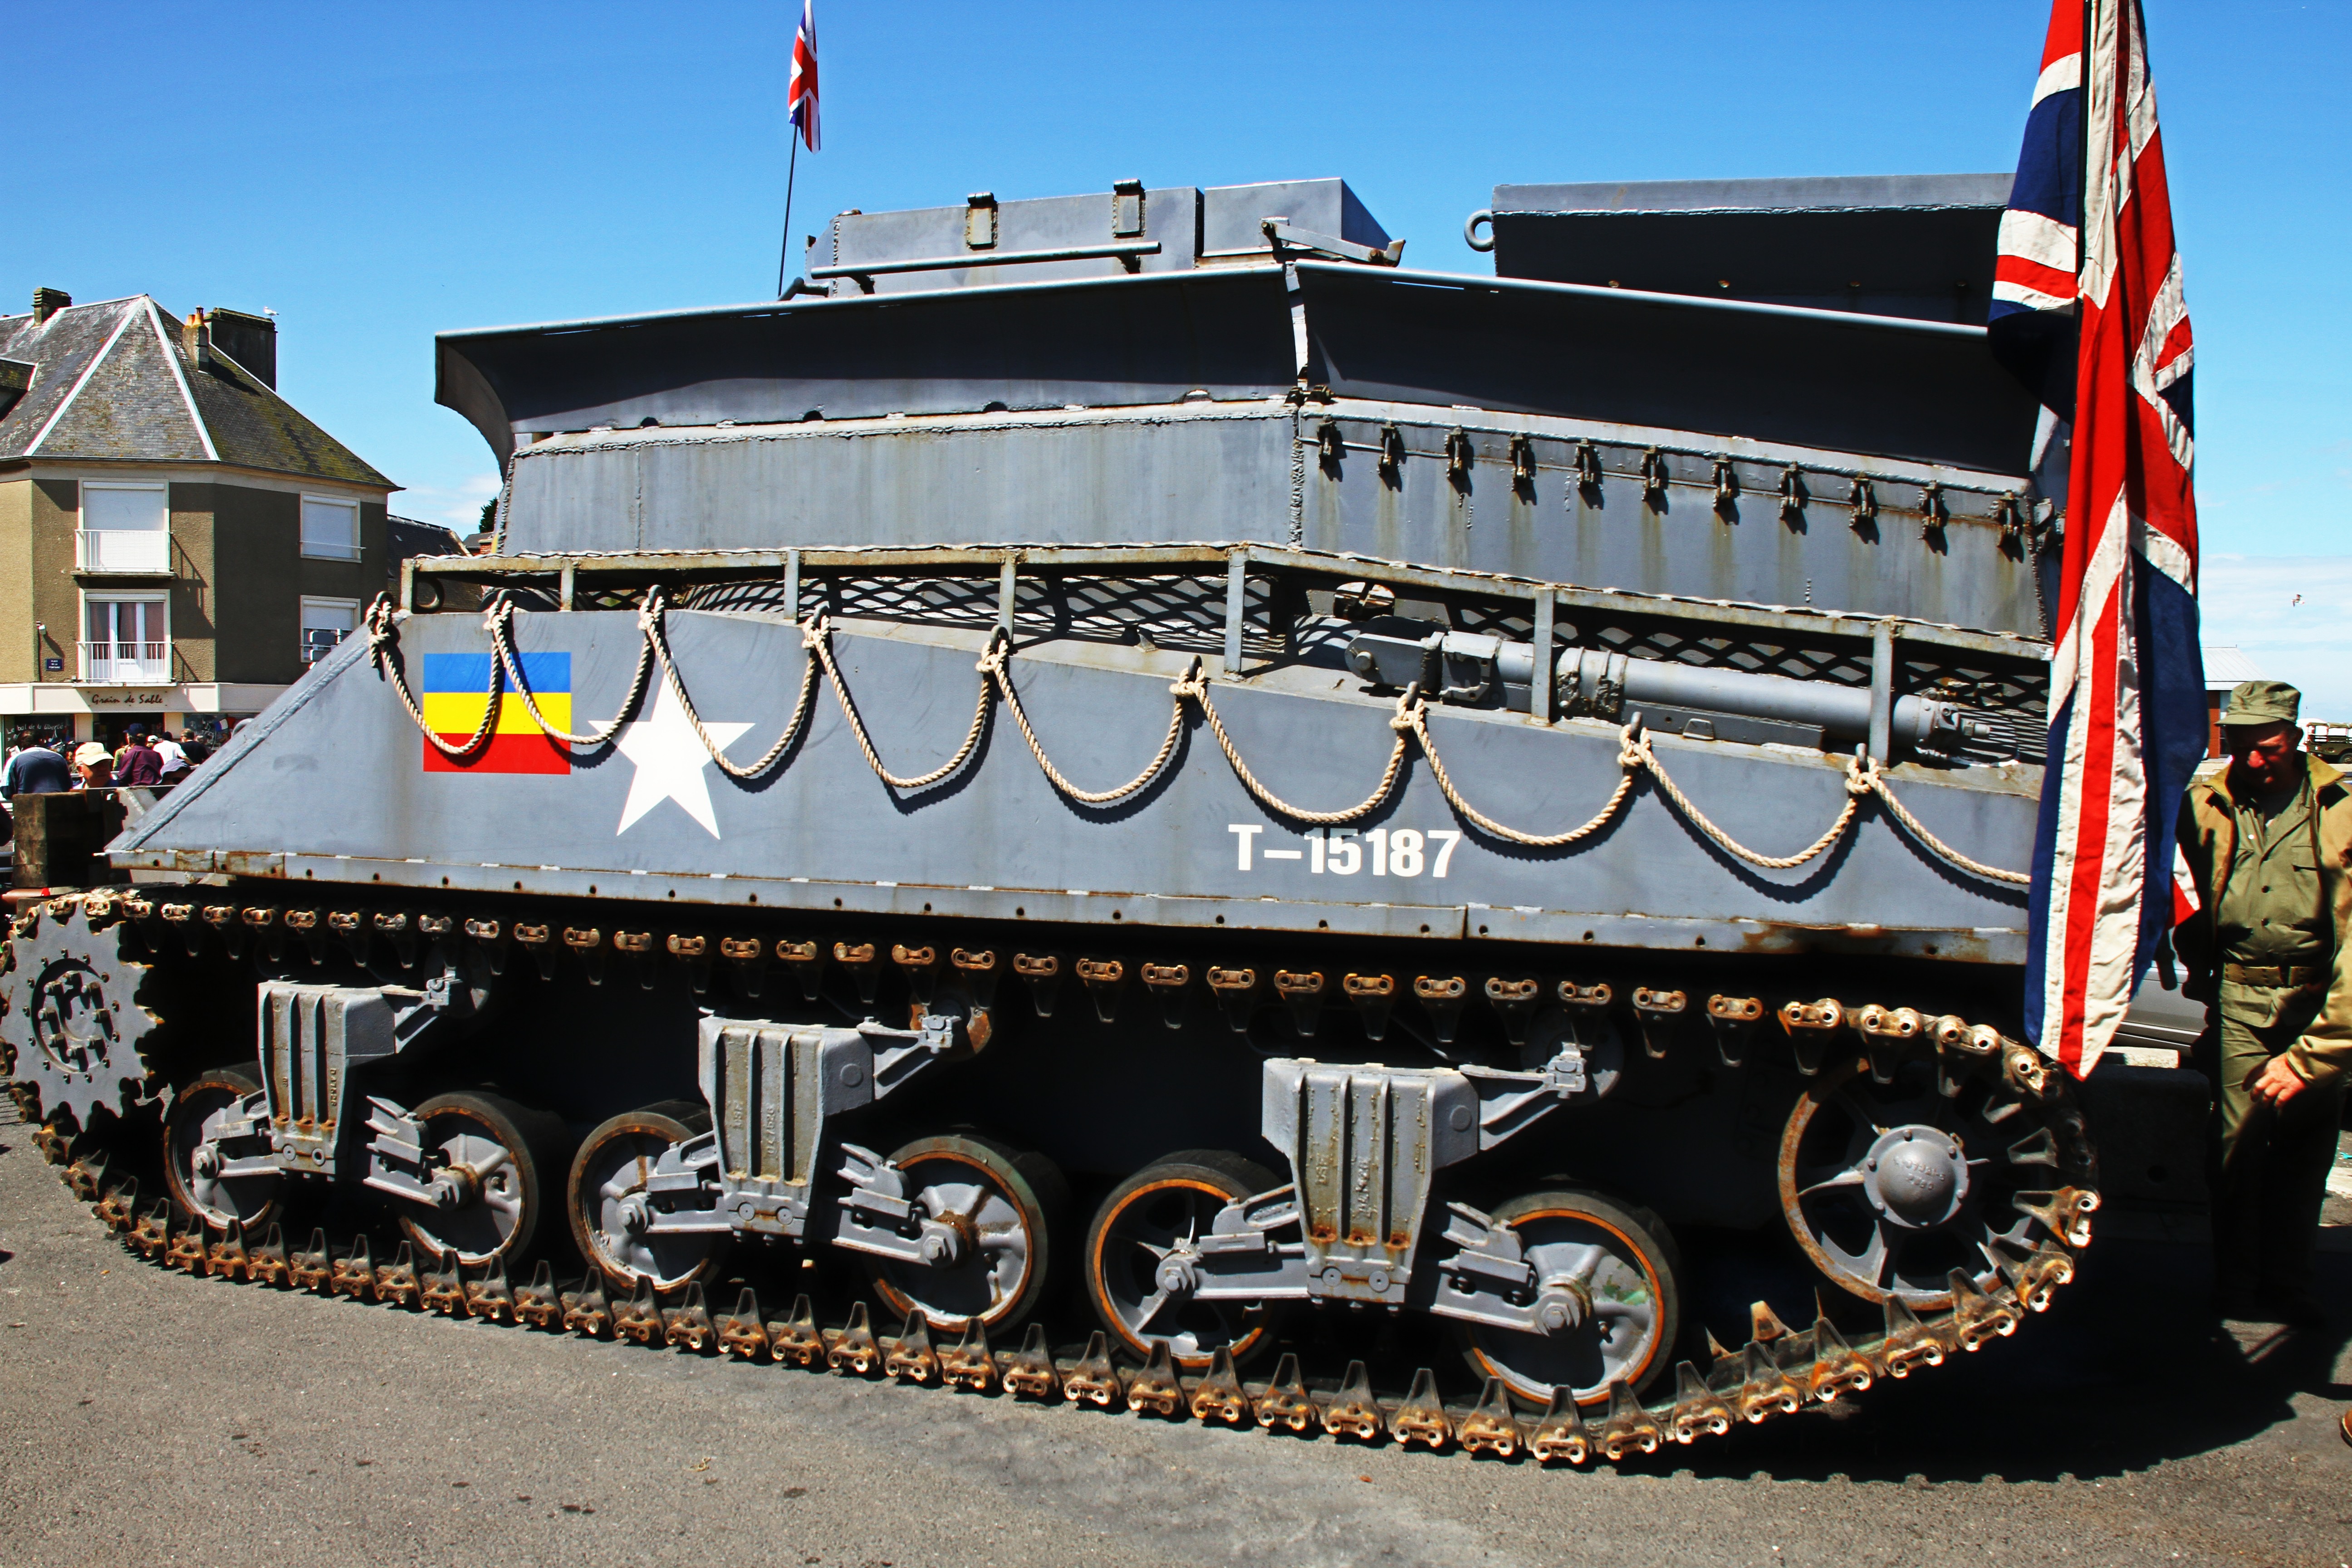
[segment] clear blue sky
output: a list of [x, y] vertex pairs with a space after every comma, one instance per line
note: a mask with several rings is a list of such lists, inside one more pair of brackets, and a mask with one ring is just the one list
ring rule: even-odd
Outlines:
[[[469, 426], [430, 401], [436, 330], [752, 300], [772, 293], [784, 177], [783, 88], [797, 4], [294, 5], [79, 3], [10, 11], [13, 216], [0, 234], [0, 300], [52, 284], [85, 300], [147, 291], [178, 312], [210, 304], [278, 310], [282, 391], [404, 487], [395, 510], [456, 521], [495, 486], [492, 460]], [[795, 226], [807, 232], [835, 211], [1106, 189], [1115, 177], [1196, 184], [1343, 174], [1420, 266], [1486, 271], [1458, 234], [1497, 182], [2012, 168], [2047, 10], [2045, 0], [1979, 0], [1969, 5], [1758, 3], [1568, 5], [919, 4], [819, 0], [826, 150], [802, 159]], [[2207, 551], [2244, 611], [2213, 601], [2211, 637], [2238, 640], [2352, 716], [2352, 314], [2341, 302], [2352, 243], [2352, 5], [2148, 2], [2149, 29], [2198, 352], [2199, 483]], [[2251, 578], [2221, 556], [2323, 558]], [[2305, 605], [2269, 605], [2271, 579], [2311, 581]]]

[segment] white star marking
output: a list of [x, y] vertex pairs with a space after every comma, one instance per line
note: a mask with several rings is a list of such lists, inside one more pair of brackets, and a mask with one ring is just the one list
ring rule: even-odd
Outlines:
[[[709, 753], [665, 681], [656, 680], [657, 695], [649, 719], [628, 723], [615, 742], [618, 751], [635, 764], [635, 771], [615, 836], [626, 831], [665, 800], [673, 801], [715, 838], [720, 837], [708, 785]], [[751, 728], [751, 724], [705, 721], [704, 726], [716, 744], [724, 749]]]

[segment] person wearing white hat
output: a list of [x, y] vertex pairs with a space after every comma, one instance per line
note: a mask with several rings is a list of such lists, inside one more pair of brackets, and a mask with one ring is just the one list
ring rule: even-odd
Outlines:
[[102, 743], [92, 741], [83, 742], [74, 750], [71, 760], [77, 777], [75, 789], [112, 787], [113, 755]]

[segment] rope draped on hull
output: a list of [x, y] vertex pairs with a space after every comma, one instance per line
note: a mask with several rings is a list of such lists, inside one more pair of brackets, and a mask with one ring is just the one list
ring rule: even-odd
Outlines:
[[730, 776], [747, 782], [772, 770], [804, 730], [821, 668], [868, 765], [887, 786], [901, 793], [923, 790], [956, 773], [978, 749], [992, 700], [1002, 700], [1042, 772], [1058, 791], [1087, 805], [1108, 805], [1141, 792], [1164, 772], [1181, 737], [1186, 702], [1195, 703], [1238, 780], [1253, 797], [1278, 816], [1307, 826], [1339, 826], [1369, 816], [1393, 795], [1412, 745], [1417, 744], [1439, 789], [1460, 817], [1496, 840], [1533, 848], [1560, 848], [1589, 839], [1617, 816], [1644, 772], [1684, 817], [1727, 854], [1762, 869], [1793, 869], [1828, 852], [1854, 826], [1864, 799], [1875, 795], [1893, 820], [1926, 848], [1967, 873], [1990, 882], [2025, 887], [2030, 876], [1978, 861], [1939, 838], [1899, 801], [1879, 763], [1859, 753], [1846, 761], [1844, 802], [1832, 823], [1807, 847], [1790, 855], [1767, 855], [1741, 843], [1706, 816], [1673, 780], [1637, 720], [1620, 731], [1620, 779], [1609, 797], [1588, 821], [1560, 832], [1540, 835], [1512, 827], [1479, 811], [1465, 798], [1442, 760], [1426, 721], [1430, 707], [1416, 683], [1402, 692], [1388, 723], [1396, 736], [1382, 773], [1370, 794], [1353, 806], [1326, 812], [1301, 807], [1276, 795], [1249, 768], [1216, 709], [1200, 658], [1169, 689], [1173, 701], [1169, 728], [1158, 752], [1136, 776], [1111, 789], [1092, 792], [1076, 785], [1050, 760], [1030, 721], [1011, 675], [1011, 636], [998, 626], [975, 667], [981, 679], [971, 725], [953, 756], [928, 773], [906, 777], [889, 772], [872, 742], [834, 655], [831, 621], [822, 613], [799, 625], [808, 657], [793, 713], [770, 750], [747, 765], [729, 757], [698, 716], [677, 668], [667, 637], [667, 601], [656, 586], [637, 611], [642, 645], [629, 691], [614, 718], [581, 735], [556, 728], [541, 712], [512, 638], [512, 599], [500, 595], [485, 611], [484, 626], [495, 650], [483, 719], [471, 738], [454, 744], [433, 731], [406, 681], [397, 651], [399, 615], [388, 595], [379, 595], [366, 616], [370, 655], [429, 744], [461, 761], [486, 745], [496, 725], [504, 684], [510, 683], [534, 721], [553, 739], [591, 750], [610, 743], [642, 703], [655, 668], [713, 762]]

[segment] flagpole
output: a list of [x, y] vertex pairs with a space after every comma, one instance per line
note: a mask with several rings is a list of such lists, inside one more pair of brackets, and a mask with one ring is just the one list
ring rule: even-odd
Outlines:
[[776, 298], [782, 299], [785, 288], [785, 273], [788, 263], [793, 185], [796, 175], [797, 153], [801, 139], [797, 123], [790, 121], [792, 130], [792, 153], [788, 167], [787, 202], [784, 214], [782, 237], [780, 245], [779, 269]]
[[[2081, 174], [2083, 195], [2078, 205], [2087, 210], [2093, 157], [2089, 124], [2090, 87], [2089, 79], [2092, 31], [2095, 19], [2095, 0], [2083, 0], [2082, 14], [2084, 63], [2076, 109], [2076, 126], [2084, 163]], [[2081, 317], [2079, 285], [2087, 240], [2087, 226], [2079, 216], [2075, 225], [2076, 239], [2075, 268], [2077, 284], [2074, 314], [2078, 328], [2077, 356], [2080, 351], [2079, 327]]]

